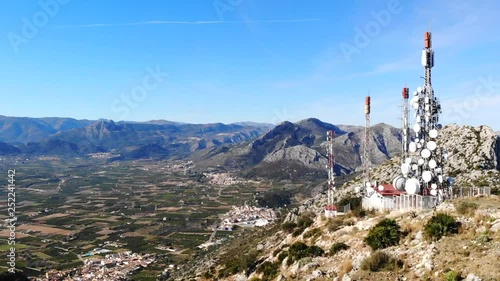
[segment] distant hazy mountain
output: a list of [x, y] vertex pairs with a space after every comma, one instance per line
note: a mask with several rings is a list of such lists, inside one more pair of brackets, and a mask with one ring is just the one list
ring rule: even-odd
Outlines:
[[[270, 131], [248, 144], [233, 146], [225, 146], [204, 150], [193, 154], [193, 159], [205, 166], [214, 166], [218, 165], [233, 168], [252, 168], [257, 174], [268, 173], [276, 173], [282, 171], [302, 169], [305, 174], [315, 172], [326, 173], [325, 167], [327, 163], [326, 152], [326, 131], [331, 130], [335, 131], [334, 150], [336, 162], [335, 170], [338, 175], [354, 171], [360, 167], [362, 163], [361, 157], [363, 152], [364, 128], [357, 126], [342, 126], [350, 131], [346, 131], [337, 126], [323, 122], [317, 119], [311, 118], [296, 123], [284, 122], [274, 128]], [[400, 130], [385, 124], [377, 124], [371, 128], [371, 141], [370, 158], [373, 164], [379, 164], [396, 155], [400, 152], [401, 135]]]
[[89, 120], [78, 120], [70, 118], [39, 118], [17, 117], [0, 116], [0, 140], [12, 144], [18, 143], [39, 142], [45, 140], [50, 136], [60, 131], [65, 130], [84, 127], [94, 122]]
[[0, 142], [0, 155], [13, 155], [20, 154], [21, 152], [18, 148], [12, 145], [8, 144], [4, 142]]
[[97, 121], [81, 120], [66, 118], [30, 118], [2, 117], [0, 119], [0, 140], [4, 140], [5, 144], [0, 147], [0, 153], [9, 154], [22, 152], [31, 155], [41, 155], [45, 154], [66, 156], [81, 155], [98, 152], [113, 152], [121, 155], [119, 159], [158, 158], [174, 157], [178, 158], [187, 156], [194, 151], [226, 144], [238, 143], [256, 138], [269, 130], [269, 125], [256, 123], [250, 124], [224, 124], [220, 123], [208, 124], [189, 124], [159, 120], [144, 122], [117, 122], [101, 119]]

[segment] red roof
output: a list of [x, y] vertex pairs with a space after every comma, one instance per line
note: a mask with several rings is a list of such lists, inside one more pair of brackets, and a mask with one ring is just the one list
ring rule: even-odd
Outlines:
[[335, 211], [336, 210], [336, 206], [334, 205], [326, 205], [325, 208], [325, 210], [331, 211]]
[[384, 188], [381, 192], [378, 188], [378, 186], [375, 190], [380, 194], [383, 196], [398, 196], [406, 193], [398, 190], [391, 184], [381, 184]]

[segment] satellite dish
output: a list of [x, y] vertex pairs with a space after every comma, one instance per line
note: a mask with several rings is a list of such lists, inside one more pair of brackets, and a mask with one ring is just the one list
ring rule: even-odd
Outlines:
[[449, 177], [448, 176], [447, 181], [450, 186], [454, 185], [455, 181], [455, 179], [451, 177]]
[[414, 123], [413, 129], [415, 133], [419, 133], [421, 128], [419, 124], [417, 122], [415, 125]]
[[415, 95], [410, 101], [410, 102], [413, 106], [413, 104], [418, 104], [419, 98], [419, 97]]
[[432, 158], [429, 162], [429, 164], [428, 164], [431, 169], [432, 169], [436, 168], [437, 164], [435, 160], [433, 159]]
[[419, 104], [417, 103], [413, 103], [412, 105], [414, 109], [418, 109], [419, 108]]
[[397, 176], [393, 181], [393, 185], [397, 190], [401, 191], [405, 191], [405, 188], [404, 188], [406, 180], [405, 178], [401, 176]]
[[420, 184], [418, 180], [414, 178], [411, 178], [407, 180], [405, 184], [405, 189], [408, 194], [414, 194], [419, 192], [420, 190]]
[[426, 146], [430, 151], [434, 151], [437, 147], [437, 146], [436, 142], [432, 141], [429, 141]]
[[429, 104], [425, 104], [425, 107], [424, 107], [426, 111], [429, 111], [430, 109], [430, 105]]
[[401, 166], [401, 170], [402, 174], [406, 176], [409, 173], [410, 169], [410, 165], [407, 163], [403, 163]]
[[367, 194], [370, 195], [374, 192], [374, 189], [372, 187], [368, 187], [366, 190]]
[[417, 164], [413, 164], [412, 166], [412, 170], [416, 170], [414, 171], [418, 170], [418, 165]]
[[431, 154], [430, 150], [426, 149], [423, 149], [421, 152], [421, 156], [425, 159], [429, 158], [431, 155]]
[[438, 179], [439, 183], [443, 183], [443, 176], [442, 175], [438, 175]]
[[415, 96], [419, 95], [418, 94], [417, 90], [416, 92], [415, 90], [413, 94], [415, 95], [413, 96]]
[[412, 162], [412, 158], [408, 157], [409, 158], [406, 158], [404, 162], [408, 164], [410, 164]]
[[422, 144], [421, 143], [417, 143], [417, 148], [422, 148]]
[[425, 182], [430, 182], [432, 179], [432, 175], [431, 171], [426, 170], [426, 172], [425, 170], [422, 174], [422, 178], [424, 181]]
[[420, 166], [424, 164], [424, 162], [425, 162], [423, 158], [422, 158], [418, 159], [417, 165], [418, 164]]
[[415, 142], [410, 142], [409, 147], [409, 151], [413, 153], [414, 151], [415, 153], [417, 149], [416, 144]]
[[430, 103], [430, 101], [429, 97], [425, 97], [425, 103], [428, 104]]
[[442, 124], [437, 124], [436, 128], [439, 130], [442, 129]]
[[367, 189], [367, 191], [369, 187], [370, 189], [372, 185], [368, 180], [366, 183], [365, 181], [365, 186]]
[[437, 138], [438, 134], [438, 131], [435, 129], [431, 129], [429, 132], [429, 136], [432, 138]]
[[417, 87], [417, 92], [420, 93], [423, 91], [422, 87]]
[[433, 183], [431, 185], [431, 189], [437, 189], [437, 184]]
[[383, 185], [379, 185], [378, 188], [379, 191], [383, 191], [384, 190], [384, 186]]
[[442, 173], [442, 169], [439, 167], [435, 169], [435, 173], [441, 174]]
[[424, 144], [423, 143], [426, 141], [424, 139], [420, 139], [420, 143]]
[[430, 193], [432, 196], [436, 196], [437, 194], [437, 190], [436, 189], [432, 189], [430, 192]]

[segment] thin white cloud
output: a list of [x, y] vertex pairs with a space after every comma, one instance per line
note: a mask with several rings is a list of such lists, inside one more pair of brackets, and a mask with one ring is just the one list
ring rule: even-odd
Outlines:
[[292, 23], [307, 22], [322, 21], [325, 19], [284, 19], [282, 20], [259, 20], [237, 21], [144, 21], [140, 22], [120, 23], [104, 23], [88, 24], [68, 25], [64, 25], [56, 26], [56, 28], [84, 28], [107, 27], [118, 27], [127, 26], [150, 25], [198, 25], [221, 24], [237, 24], [260, 23]]

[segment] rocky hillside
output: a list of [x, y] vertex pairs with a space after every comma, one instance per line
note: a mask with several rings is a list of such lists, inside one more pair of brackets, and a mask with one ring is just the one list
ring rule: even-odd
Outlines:
[[[290, 211], [283, 221], [267, 228], [241, 234], [219, 249], [189, 265], [182, 274], [175, 275], [178, 281], [188, 276], [200, 280], [393, 280], [500, 280], [500, 274], [497, 269], [500, 256], [500, 199], [498, 195], [450, 200], [440, 205], [437, 209], [412, 212], [370, 213], [356, 208], [354, 212], [329, 220], [324, 217], [323, 210], [326, 200], [325, 195], [320, 194], [304, 202], [301, 206]], [[456, 186], [490, 186], [496, 194], [500, 188], [499, 154], [500, 148], [500, 138], [487, 126], [474, 127], [450, 125], [442, 129], [439, 143], [449, 151], [449, 157], [444, 170], [456, 178]], [[380, 182], [389, 182], [400, 173], [400, 157], [395, 157], [380, 165], [373, 167], [372, 176]], [[385, 236], [398, 236], [397, 241], [375, 248], [367, 237], [384, 227], [377, 225], [385, 219], [389, 219], [399, 228], [398, 232], [387, 232], [375, 241], [393, 241]], [[337, 198], [350, 198], [354, 193], [354, 187], [360, 184], [361, 176], [338, 187]], [[438, 238], [434, 236], [441, 229], [448, 229], [444, 236]], [[337, 138], [349, 141], [348, 132]], [[357, 201], [350, 199], [354, 209]], [[436, 217], [439, 212], [452, 217], [441, 215]]]
[[[200, 280], [380, 280], [500, 280], [500, 273], [497, 269], [500, 256], [500, 202], [497, 196], [456, 200], [440, 205], [436, 211], [428, 210], [412, 212], [396, 212], [381, 214], [359, 214], [342, 215], [332, 219], [327, 219], [321, 215], [322, 207], [313, 198], [296, 211], [296, 215], [289, 215], [284, 223], [271, 229], [255, 231], [251, 234], [234, 240], [203, 260], [198, 260], [198, 267], [183, 268], [184, 278], [191, 277]], [[437, 213], [444, 213], [450, 216], [450, 231], [442, 237], [427, 224]], [[381, 244], [374, 243], [368, 237], [375, 237], [380, 234], [389, 235]], [[266, 237], [262, 236], [265, 231], [271, 233]], [[176, 280], [183, 280], [180, 276]]]
[[[364, 128], [357, 126], [343, 126], [344, 130], [332, 124], [325, 123], [317, 119], [311, 118], [296, 123], [284, 122], [260, 137], [248, 144], [232, 147], [222, 147], [204, 150], [192, 156], [199, 165], [212, 166], [221, 166], [241, 169], [250, 168], [262, 172], [269, 172], [269, 170], [284, 170], [283, 165], [292, 165], [296, 168], [301, 168], [307, 171], [318, 171], [325, 174], [325, 167], [327, 163], [326, 152], [327, 143], [326, 138], [326, 131], [331, 130], [335, 131], [334, 145], [336, 164], [335, 170], [337, 174], [346, 174], [357, 170], [362, 163], [361, 156], [363, 152]], [[371, 137], [372, 145], [370, 151], [371, 161], [375, 164], [379, 164], [391, 158], [400, 153], [400, 147], [401, 137], [400, 130], [383, 123], [371, 127]]]

